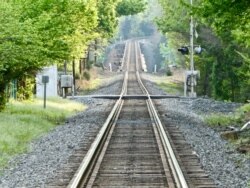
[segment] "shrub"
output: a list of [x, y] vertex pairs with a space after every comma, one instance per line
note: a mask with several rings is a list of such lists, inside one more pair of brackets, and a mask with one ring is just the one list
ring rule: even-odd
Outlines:
[[168, 76], [172, 76], [172, 73], [170, 69], [167, 69], [166, 74]]
[[89, 81], [91, 77], [89, 72], [85, 71], [83, 74], [83, 77], [87, 80]]

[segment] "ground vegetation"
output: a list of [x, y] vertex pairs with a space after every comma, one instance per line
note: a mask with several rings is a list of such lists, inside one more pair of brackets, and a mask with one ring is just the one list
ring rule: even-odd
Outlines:
[[0, 152], [0, 169], [7, 165], [8, 160], [10, 160], [14, 156], [22, 153], [28, 150], [28, 147], [31, 141], [38, 138], [55, 127], [59, 125], [66, 120], [67, 117], [72, 116], [75, 112], [82, 111], [86, 108], [84, 105], [71, 101], [64, 99], [55, 98], [51, 98], [47, 101], [46, 110], [43, 109], [43, 99], [37, 99], [33, 101], [25, 102], [10, 101], [4, 111], [0, 113], [1, 125]]

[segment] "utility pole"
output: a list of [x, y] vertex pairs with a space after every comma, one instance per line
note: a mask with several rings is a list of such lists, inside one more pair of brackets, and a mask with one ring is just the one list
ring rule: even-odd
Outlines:
[[[194, 69], [194, 57], [193, 59], [194, 51], [194, 44], [193, 40], [194, 30], [193, 15], [191, 13], [190, 24], [190, 62], [191, 78], [191, 97], [196, 97], [196, 95], [194, 91], [195, 80]], [[192, 9], [193, 1], [193, 0], [190, 0], [191, 7]]]
[[76, 80], [75, 77], [75, 59], [74, 57], [72, 63], [72, 67], [73, 81], [73, 93], [75, 94], [76, 83], [75, 80]]

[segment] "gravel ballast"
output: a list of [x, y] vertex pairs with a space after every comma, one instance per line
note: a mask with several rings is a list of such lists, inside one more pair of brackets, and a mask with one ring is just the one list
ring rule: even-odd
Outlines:
[[[97, 134], [99, 129], [105, 121], [115, 102], [114, 100], [86, 98], [77, 98], [75, 100], [88, 106], [87, 110], [67, 119], [64, 124], [57, 127], [49, 133], [43, 136], [30, 144], [29, 152], [13, 159], [9, 163], [9, 168], [4, 170], [0, 176], [0, 187], [4, 188], [31, 187], [29, 188], [38, 187], [44, 187], [46, 183], [55, 177], [57, 172], [67, 161], [74, 152], [76, 150], [80, 147], [83, 142], [89, 143], [89, 134]], [[122, 75], [113, 75], [118, 79], [113, 79], [108, 83], [104, 82], [106, 87], [103, 87], [98, 90], [91, 93], [95, 95], [110, 94], [119, 94], [121, 86], [121, 81]]]
[[[68, 119], [65, 123], [65, 125], [59, 126], [51, 132], [40, 139], [34, 142], [30, 146], [30, 152], [22, 155], [16, 158], [10, 162], [10, 168], [5, 171], [3, 176], [0, 177], [0, 187], [9, 187], [13, 188], [20, 187], [40, 187], [44, 186], [48, 179], [55, 177], [56, 172], [61, 166], [62, 164], [66, 163], [68, 158], [72, 155], [75, 149], [77, 149], [82, 142], [87, 142], [88, 136], [88, 131], [98, 131], [102, 124], [105, 120], [107, 115], [107, 111], [111, 109], [113, 105], [114, 101], [110, 100], [84, 98], [86, 99], [81, 99], [83, 103], [88, 105], [88, 109], [84, 112], [79, 113], [75, 116]], [[95, 116], [98, 115], [98, 118]]]
[[[203, 115], [217, 112], [228, 113], [232, 112], [241, 104], [219, 102], [205, 98], [199, 98], [195, 99], [167, 99], [155, 100], [161, 117], [165, 124], [169, 122], [177, 126], [182, 132], [185, 138], [200, 158], [200, 162], [206, 172], [215, 182], [219, 188], [246, 188], [250, 177], [250, 160], [240, 154], [226, 141], [221, 138], [219, 133], [205, 125], [202, 121]], [[76, 100], [89, 106], [86, 111], [79, 113], [73, 117], [69, 118], [63, 125], [59, 126], [49, 133], [43, 136], [38, 140], [34, 141], [30, 146], [29, 152], [13, 159], [10, 163], [10, 167], [4, 171], [0, 178], [0, 187], [6, 188], [27, 187], [43, 187], [45, 183], [55, 176], [56, 172], [70, 157], [82, 142], [88, 142], [88, 136], [89, 132], [98, 132], [102, 124], [105, 120], [115, 101], [113, 100], [85, 98], [79, 98]], [[121, 87], [120, 76], [118, 81], [114, 81], [96, 91], [90, 94], [100, 95], [107, 94], [118, 94]], [[153, 82], [146, 82], [146, 85], [152, 94], [167, 94], [161, 90], [154, 86]]]
[[[183, 99], [167, 99], [155, 100], [158, 107], [158, 110], [165, 125], [170, 123], [177, 126], [184, 136], [187, 142], [191, 145], [198, 156], [205, 172], [213, 179], [219, 188], [247, 188], [247, 184], [250, 179], [250, 159], [242, 154], [238, 153], [234, 147], [220, 137], [220, 133], [205, 125], [202, 120], [205, 115], [216, 113], [229, 113], [234, 112], [236, 108], [241, 105], [237, 103], [226, 103], [206, 98], [187, 99], [181, 98]], [[151, 93], [156, 94], [157, 92], [164, 94], [163, 90], [159, 90], [152, 82], [146, 81], [144, 82]]]
[[[161, 101], [159, 109], [162, 113], [161, 116], [167, 126], [168, 122], [177, 126], [184, 136], [187, 142], [192, 146], [194, 150], [200, 158], [200, 162], [208, 175], [214, 180], [218, 187], [225, 188], [243, 188], [247, 187], [247, 180], [249, 180], [250, 170], [250, 161], [246, 159], [243, 155], [238, 153], [227, 141], [221, 139], [220, 134], [212, 129], [203, 124], [198, 115], [195, 112], [183, 110], [180, 109], [188, 109], [180, 100], [173, 100], [165, 99]], [[191, 103], [196, 101], [188, 101]], [[175, 107], [178, 105], [178, 108]]]

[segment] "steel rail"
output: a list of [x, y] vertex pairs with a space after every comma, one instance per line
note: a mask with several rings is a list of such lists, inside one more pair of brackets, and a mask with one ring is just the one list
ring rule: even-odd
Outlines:
[[[81, 185], [85, 185], [88, 180], [90, 172], [94, 167], [95, 163], [98, 159], [98, 156], [101, 151], [106, 139], [108, 136], [109, 132], [118, 116], [122, 107], [123, 101], [123, 97], [127, 92], [127, 85], [129, 66], [129, 58], [126, 59], [127, 65], [127, 69], [125, 73], [122, 90], [120, 95], [111, 112], [108, 117], [91, 146], [90, 149], [85, 156], [81, 164], [73, 178], [68, 186], [70, 188], [77, 188]], [[138, 51], [139, 47], [137, 42], [135, 42], [136, 48], [135, 47], [136, 59], [136, 76], [140, 86], [142, 90], [148, 97], [147, 101], [147, 105], [151, 115], [151, 117], [154, 121], [157, 128], [157, 133], [158, 131], [166, 155], [174, 177], [174, 180], [178, 188], [188, 188], [188, 186], [179, 164], [176, 158], [170, 142], [168, 137], [162, 125], [157, 112], [150, 96], [147, 90], [143, 84], [140, 77], [138, 69]], [[130, 54], [131, 46], [130, 41], [125, 48], [124, 53]]]
[[[167, 156], [170, 167], [174, 176], [175, 181], [178, 188], [188, 188], [188, 185], [186, 181], [185, 177], [183, 173], [176, 157], [173, 149], [169, 139], [164, 129], [157, 112], [155, 107], [153, 103], [149, 93], [144, 85], [141, 80], [138, 69], [138, 58], [136, 58], [136, 73], [137, 79], [143, 92], [148, 96], [147, 104], [149, 109], [151, 113], [155, 123], [156, 123], [158, 132], [159, 132], [162, 143], [164, 145], [164, 149]], [[140, 54], [138, 55], [138, 48], [140, 53], [140, 48], [140, 47], [137, 41], [136, 43], [136, 47], [135, 49], [136, 57], [141, 57], [140, 56]]]
[[[96, 160], [97, 160], [97, 156], [100, 152], [103, 145], [108, 135], [108, 133], [112, 126], [116, 118], [119, 114], [121, 108], [123, 104], [123, 101], [122, 96], [126, 94], [127, 90], [128, 71], [126, 71], [125, 74], [122, 88], [119, 99], [118, 99], [113, 108], [111, 112], [100, 130], [98, 134], [87, 153], [84, 158], [77, 171], [67, 187], [70, 188], [77, 188], [85, 184], [88, 180], [89, 175], [90, 171], [93, 167]], [[130, 45], [128, 48], [126, 45], [124, 53], [130, 53]]]
[[124, 51], [122, 59], [121, 69], [123, 69], [124, 64], [127, 50], [128, 46], [127, 48], [128, 44], [128, 40], [127, 42], [126, 40], [125, 45]]

